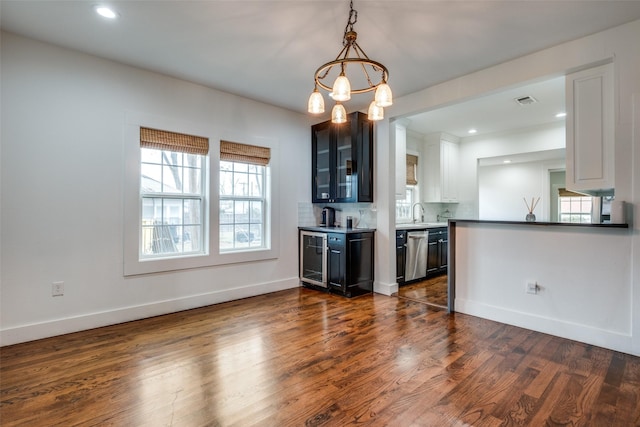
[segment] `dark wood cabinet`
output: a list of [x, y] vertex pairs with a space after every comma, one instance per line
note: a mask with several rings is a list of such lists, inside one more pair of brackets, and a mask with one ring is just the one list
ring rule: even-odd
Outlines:
[[312, 126], [312, 203], [326, 203], [373, 202], [373, 123], [368, 120], [365, 114], [357, 112], [349, 115], [346, 123], [334, 124], [329, 121]]
[[396, 230], [396, 283], [404, 283], [405, 279], [406, 251], [407, 230]]
[[350, 297], [373, 292], [374, 266], [374, 232], [363, 232], [361, 233], [327, 233], [327, 240], [328, 253], [327, 260], [328, 290]]
[[434, 276], [447, 273], [448, 261], [448, 229], [443, 227], [444, 228], [437, 228], [429, 229], [428, 246], [427, 272], [427, 276]]

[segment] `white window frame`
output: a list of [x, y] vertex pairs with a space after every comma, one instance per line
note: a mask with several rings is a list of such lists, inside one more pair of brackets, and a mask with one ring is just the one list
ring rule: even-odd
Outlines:
[[[206, 254], [208, 250], [205, 237], [208, 232], [208, 225], [204, 218], [206, 218], [205, 212], [208, 196], [205, 192], [205, 184], [209, 172], [207, 157], [206, 155], [195, 155], [200, 157], [200, 193], [167, 192], [162, 190], [157, 192], [151, 191], [145, 191], [141, 189], [140, 193], [141, 213], [144, 209], [144, 199], [160, 199], [163, 204], [165, 200], [179, 200], [183, 201], [195, 200], [199, 201], [200, 207], [199, 217], [200, 219], [200, 229], [199, 250], [187, 252], [171, 252], [152, 254], [145, 254], [143, 250], [144, 242], [144, 223], [142, 226], [139, 248], [139, 256], [140, 260], [145, 260], [165, 258], [196, 256]], [[154, 229], [160, 228], [160, 233], [169, 235], [172, 240], [174, 237], [170, 231], [171, 224], [163, 224], [161, 225], [153, 225]], [[161, 172], [162, 178], [160, 182], [164, 187], [164, 167], [162, 167]], [[140, 150], [151, 150], [151, 148], [145, 148], [141, 147]], [[182, 156], [188, 155], [185, 153], [177, 152]], [[180, 165], [180, 169], [188, 169], [185, 167]], [[159, 152], [172, 150], [155, 150]], [[161, 165], [164, 166], [164, 157], [162, 156], [163, 160]], [[180, 223], [181, 228], [185, 223]], [[181, 240], [179, 243], [184, 244]]]
[[[274, 138], [257, 137], [240, 132], [220, 131], [209, 122], [195, 123], [189, 120], [164, 117], [128, 111], [125, 115], [124, 150], [123, 203], [123, 233], [124, 251], [123, 276], [132, 276], [160, 272], [182, 270], [238, 263], [275, 259], [279, 257], [279, 239], [280, 231], [278, 194], [274, 192], [278, 187], [278, 167], [279, 161], [278, 140]], [[209, 249], [198, 255], [143, 260], [139, 258], [141, 217], [140, 188], [140, 127], [146, 127], [174, 132], [207, 137], [209, 141], [209, 154], [207, 158], [207, 178], [204, 183], [205, 204], [203, 221], [208, 224], [204, 239], [204, 247]], [[271, 151], [268, 177], [269, 205], [266, 213], [269, 226], [264, 232], [269, 236], [270, 245], [266, 248], [248, 251], [223, 253], [219, 251], [219, 201], [218, 192], [219, 184], [220, 140], [240, 141], [259, 146], [269, 147]]]
[[[251, 246], [251, 241], [248, 241], [249, 245], [230, 248], [222, 248], [220, 240], [218, 243], [219, 249], [221, 253], [228, 253], [252, 251], [268, 249], [270, 246], [270, 234], [268, 233], [270, 221], [269, 215], [266, 214], [269, 212], [270, 191], [270, 169], [268, 165], [256, 167], [262, 167], [262, 194], [259, 196], [251, 196], [219, 195], [219, 202], [225, 201], [252, 202], [261, 202], [262, 207], [261, 211], [262, 213], [260, 221], [262, 228], [260, 239], [260, 246]], [[248, 164], [243, 162], [227, 161], [232, 164]], [[219, 218], [219, 226], [228, 225], [228, 223], [222, 224], [222, 218]], [[235, 235], [236, 231], [234, 220], [234, 230], [233, 234]], [[248, 232], [251, 233], [250, 222]], [[245, 172], [233, 172], [235, 173], [243, 173]], [[232, 240], [236, 243], [236, 238]], [[220, 167], [220, 172], [223, 170]]]

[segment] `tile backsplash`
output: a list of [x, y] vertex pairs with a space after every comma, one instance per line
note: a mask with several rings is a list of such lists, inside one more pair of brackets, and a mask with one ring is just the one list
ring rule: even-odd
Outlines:
[[[376, 228], [376, 211], [375, 204], [369, 203], [334, 203], [329, 205], [336, 210], [336, 226], [345, 226], [347, 215], [353, 218], [354, 227], [367, 228]], [[298, 202], [298, 226], [315, 226], [320, 224], [322, 216], [322, 208], [326, 205]]]

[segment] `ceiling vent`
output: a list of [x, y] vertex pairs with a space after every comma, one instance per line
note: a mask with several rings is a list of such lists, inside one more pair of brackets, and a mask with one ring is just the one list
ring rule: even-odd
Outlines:
[[515, 102], [520, 105], [523, 106], [530, 105], [536, 103], [537, 101], [534, 97], [530, 96], [525, 96], [523, 97], [515, 98]]

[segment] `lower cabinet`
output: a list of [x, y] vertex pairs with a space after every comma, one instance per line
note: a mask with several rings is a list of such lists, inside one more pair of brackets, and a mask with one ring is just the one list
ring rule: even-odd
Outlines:
[[327, 278], [329, 290], [349, 297], [373, 292], [374, 266], [374, 232], [363, 232], [361, 233], [327, 233]]
[[407, 233], [406, 230], [396, 230], [396, 283], [404, 283], [405, 279], [406, 253]]
[[448, 228], [435, 228], [429, 230], [428, 245], [427, 276], [434, 276], [447, 273], [448, 261]]
[[[433, 277], [447, 273], [448, 269], [448, 227], [441, 227], [439, 228], [429, 228], [428, 233], [427, 268], [425, 277]], [[405, 274], [407, 251], [407, 230], [396, 230], [396, 282], [401, 285], [405, 283]], [[418, 279], [410, 281], [412, 282], [417, 281]]]

